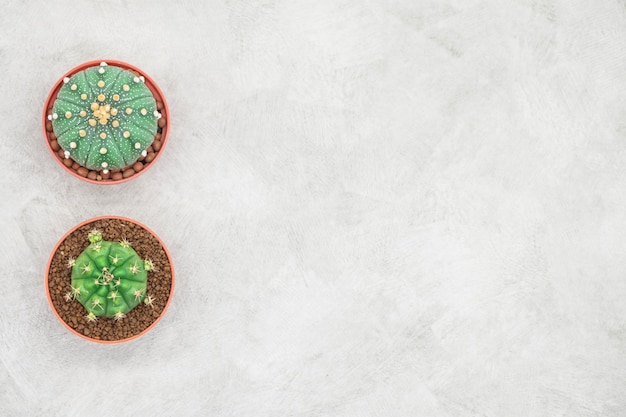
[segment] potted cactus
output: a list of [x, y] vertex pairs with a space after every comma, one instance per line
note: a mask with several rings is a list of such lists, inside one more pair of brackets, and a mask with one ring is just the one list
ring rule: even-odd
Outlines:
[[55, 84], [44, 106], [43, 127], [48, 149], [63, 168], [75, 176], [92, 183], [109, 184], [122, 182], [138, 175], [155, 161], [167, 140], [169, 111], [162, 93], [150, 78], [135, 67], [120, 61], [91, 61], [71, 70]]
[[72, 332], [89, 340], [105, 343], [115, 343], [133, 339], [149, 331], [163, 315], [169, 304], [174, 283], [174, 275], [171, 260], [166, 248], [156, 235], [144, 226], [132, 220], [121, 217], [100, 217], [80, 224], [68, 232], [56, 245], [49, 260], [45, 279], [48, 299], [55, 315]]

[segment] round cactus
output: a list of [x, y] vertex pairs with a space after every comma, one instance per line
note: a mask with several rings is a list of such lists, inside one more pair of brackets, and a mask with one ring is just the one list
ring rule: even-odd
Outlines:
[[72, 268], [71, 279], [71, 290], [65, 295], [68, 301], [76, 298], [88, 311], [86, 318], [90, 321], [96, 320], [99, 315], [119, 320], [140, 303], [151, 304], [153, 300], [146, 293], [147, 272], [154, 268], [150, 260], [142, 260], [126, 240], [118, 242], [103, 241], [101, 231], [94, 230], [89, 233], [88, 237], [90, 244], [77, 258], [68, 260], [68, 266]]
[[146, 156], [146, 149], [153, 143], [157, 128], [157, 122], [161, 115], [156, 109], [156, 102], [151, 92], [144, 83], [144, 77], [136, 75], [127, 70], [103, 62], [98, 66], [92, 67], [65, 78], [48, 119], [52, 122], [53, 130], [66, 157], [91, 170], [107, 172], [112, 169], [120, 169], [132, 164], [142, 155]]

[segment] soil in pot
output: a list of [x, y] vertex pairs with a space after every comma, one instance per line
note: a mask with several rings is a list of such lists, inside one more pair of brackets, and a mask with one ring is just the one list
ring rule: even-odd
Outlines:
[[[138, 225], [122, 219], [99, 219], [80, 227], [71, 233], [67, 237], [59, 246], [51, 261], [48, 278], [48, 289], [53, 306], [62, 320], [71, 328], [88, 338], [104, 341], [118, 341], [131, 338], [141, 333], [158, 320], [167, 305], [172, 286], [172, 270], [167, 254], [158, 239], [149, 232]], [[65, 296], [71, 288], [71, 270], [68, 266], [68, 258], [76, 259], [88, 245], [87, 234], [94, 229], [99, 229], [106, 240], [117, 241], [125, 239], [131, 243], [133, 248], [142, 259], [150, 259], [156, 268], [148, 274], [147, 291], [154, 299], [151, 306], [142, 303], [130, 311], [123, 319], [115, 320], [111, 318], [101, 317], [92, 322], [86, 319], [87, 310], [76, 300], [66, 300]]]

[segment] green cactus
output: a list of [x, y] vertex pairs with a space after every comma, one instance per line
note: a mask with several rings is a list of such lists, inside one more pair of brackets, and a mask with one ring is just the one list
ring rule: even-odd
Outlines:
[[66, 158], [70, 158], [86, 168], [106, 173], [112, 169], [120, 169], [132, 164], [142, 155], [146, 155], [146, 149], [153, 143], [157, 128], [157, 122], [161, 115], [156, 109], [156, 102], [151, 92], [144, 83], [144, 77], [136, 75], [117, 66], [110, 66], [103, 62], [98, 66], [92, 67], [65, 78], [48, 119], [52, 122], [53, 130]]
[[72, 268], [71, 279], [71, 290], [65, 295], [66, 301], [77, 300], [87, 309], [88, 313], [86, 317], [88, 321], [95, 321], [97, 316], [102, 316], [118, 320], [124, 318], [126, 314], [142, 302], [151, 306], [154, 299], [146, 294], [147, 272], [155, 268], [150, 260], [142, 260], [128, 242], [124, 240], [117, 242], [104, 241], [101, 232], [93, 229], [88, 235], [90, 244], [77, 258], [68, 260], [68, 267]]

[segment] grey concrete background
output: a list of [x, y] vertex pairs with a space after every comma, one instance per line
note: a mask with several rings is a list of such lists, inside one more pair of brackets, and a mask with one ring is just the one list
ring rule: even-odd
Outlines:
[[[134, 1], [80, 2], [4, 2], [0, 16], [0, 167], [0, 229], [0, 415], [5, 416], [515, 416], [626, 416], [626, 175], [626, 6], [623, 0], [551, 0], [177, 1]], [[53, 245], [68, 229], [87, 218], [107, 214], [125, 215], [148, 225], [166, 242], [174, 257], [178, 280], [173, 302], [164, 319], [145, 337], [124, 345], [104, 346], [88, 343], [69, 333], [53, 316], [44, 296], [43, 273]], [[103, 189], [69, 177], [46, 152], [39, 116], [50, 87], [67, 69], [91, 59], [118, 59], [137, 65], [157, 81], [169, 101], [172, 118], [170, 142], [156, 166], [133, 182]]]

